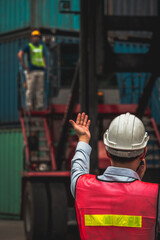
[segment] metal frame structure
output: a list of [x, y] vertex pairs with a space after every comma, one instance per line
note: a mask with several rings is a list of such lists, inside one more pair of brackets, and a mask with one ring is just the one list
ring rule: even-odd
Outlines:
[[[160, 32], [158, 29], [158, 23], [160, 15], [160, 6], [158, 3], [158, 17], [128, 17], [104, 16], [104, 0], [80, 0], [80, 59], [77, 65], [71, 88], [70, 98], [68, 104], [62, 105], [50, 105], [50, 109], [46, 111], [37, 113], [35, 112], [30, 113], [30, 118], [37, 116], [43, 120], [44, 128], [46, 135], [48, 146], [50, 150], [51, 162], [49, 171], [42, 171], [35, 169], [31, 169], [22, 172], [22, 187], [23, 192], [22, 203], [27, 217], [25, 219], [27, 240], [37, 240], [40, 235], [40, 231], [33, 229], [36, 236], [27, 230], [27, 221], [29, 213], [31, 218], [33, 209], [36, 211], [42, 194], [47, 213], [49, 208], [53, 210], [52, 214], [46, 217], [48, 221], [57, 216], [57, 220], [61, 220], [66, 217], [66, 212], [67, 207], [66, 198], [72, 208], [74, 203], [69, 190], [70, 174], [68, 160], [70, 161], [76, 146], [75, 141], [70, 141], [71, 150], [69, 154], [69, 158], [65, 160], [66, 146], [66, 142], [68, 141], [69, 119], [80, 111], [88, 114], [91, 121], [91, 125], [90, 130], [92, 134], [91, 142], [92, 152], [90, 166], [91, 173], [98, 174], [100, 169], [105, 168], [107, 163], [103, 146], [102, 141], [99, 141], [98, 124], [98, 117], [105, 118], [117, 116], [119, 114], [129, 112], [136, 114], [141, 118], [144, 115], [150, 118], [152, 126], [159, 144], [160, 138], [155, 122], [151, 117], [151, 113], [147, 106], [156, 78], [159, 74], [158, 63], [154, 60], [159, 56], [160, 50], [159, 44], [160, 36]], [[125, 105], [112, 105], [98, 104], [98, 98], [97, 94], [98, 88], [98, 81], [102, 76], [112, 72], [118, 71], [123, 72], [151, 71], [151, 77], [146, 86], [140, 100], [139, 104]], [[153, 31], [153, 37], [151, 47], [149, 53], [145, 55], [139, 54], [114, 54], [108, 40], [105, 35], [106, 31], [111, 30], [148, 30]], [[53, 140], [53, 136], [50, 135], [48, 121], [46, 117], [47, 113], [54, 122], [56, 116], [61, 116], [61, 130], [58, 145], [55, 150]], [[28, 162], [30, 161], [27, 137], [25, 135], [25, 125], [23, 119], [23, 110], [21, 110], [21, 120], [25, 145], [26, 143], [26, 154]], [[42, 225], [47, 223], [44, 221], [40, 211], [33, 214], [40, 219]], [[51, 204], [55, 202], [62, 205], [64, 213]], [[63, 226], [60, 223], [57, 229], [61, 228], [59, 234], [66, 228], [66, 221]], [[55, 220], [48, 225], [55, 227]], [[64, 171], [63, 167], [64, 159], [66, 162], [66, 167]], [[47, 235], [47, 229], [44, 233], [44, 240]], [[78, 102], [78, 95], [79, 97], [79, 105]], [[63, 191], [63, 197], [61, 194]]]
[[[96, 172], [98, 167], [97, 152], [98, 154], [97, 144], [98, 140], [97, 127], [98, 110], [97, 91], [97, 83], [99, 77], [110, 72], [151, 72], [151, 77], [146, 85], [136, 110], [135, 113], [138, 117], [142, 118], [143, 116], [153, 89], [156, 79], [160, 74], [158, 59], [160, 54], [160, 44], [159, 46], [160, 38], [159, 22], [160, 16], [160, 5], [158, 0], [157, 3], [157, 16], [155, 17], [123, 16], [104, 16], [104, 1], [94, 0], [81, 0], [81, 7], [80, 14], [81, 18], [80, 45], [80, 97], [81, 111], [85, 111], [89, 116], [92, 123], [91, 127], [92, 137], [91, 144], [93, 148], [93, 151], [91, 163], [91, 171]], [[109, 30], [116, 30], [120, 31], [124, 30], [151, 31], [153, 34], [150, 50], [147, 54], [114, 54], [110, 45], [104, 33]]]

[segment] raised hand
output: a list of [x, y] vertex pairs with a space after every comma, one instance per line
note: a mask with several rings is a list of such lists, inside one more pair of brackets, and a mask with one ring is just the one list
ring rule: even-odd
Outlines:
[[78, 136], [79, 140], [79, 141], [83, 141], [84, 142], [89, 143], [91, 136], [89, 129], [90, 124], [90, 120], [88, 120], [88, 116], [83, 113], [79, 113], [77, 116], [76, 122], [72, 121], [74, 120], [69, 120], [69, 121], [73, 127], [77, 136]]

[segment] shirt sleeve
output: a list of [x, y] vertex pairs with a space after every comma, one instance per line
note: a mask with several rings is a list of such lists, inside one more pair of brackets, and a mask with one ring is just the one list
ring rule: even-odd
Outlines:
[[79, 142], [77, 145], [75, 154], [71, 162], [71, 192], [74, 198], [75, 196], [76, 183], [79, 177], [84, 174], [88, 174], [89, 172], [90, 158], [90, 154], [92, 149], [91, 149], [90, 145], [84, 142]]
[[27, 43], [27, 46], [26, 44], [22, 50], [24, 53], [28, 53], [29, 51], [29, 45]]

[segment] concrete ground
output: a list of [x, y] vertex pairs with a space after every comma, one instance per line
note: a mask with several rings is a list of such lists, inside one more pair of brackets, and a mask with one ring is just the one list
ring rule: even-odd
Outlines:
[[[26, 240], [25, 238], [23, 225], [23, 221], [15, 221], [17, 220], [12, 221], [4, 220], [0, 220], [0, 240]], [[79, 234], [77, 228], [73, 227], [72, 228], [70, 227], [68, 231], [67, 238], [67, 240], [78, 240], [79, 238]]]
[[0, 220], [0, 239], [3, 240], [25, 240], [25, 238], [23, 226], [23, 221], [16, 221]]

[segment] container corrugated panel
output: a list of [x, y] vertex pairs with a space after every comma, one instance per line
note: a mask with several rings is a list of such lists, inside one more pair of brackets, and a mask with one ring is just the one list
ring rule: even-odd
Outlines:
[[[58, 29], [62, 30], [75, 31], [79, 30], [79, 16], [71, 14], [61, 14], [59, 11], [59, 0], [13, 0], [0, 0], [0, 34], [8, 33], [8, 32], [32, 27], [41, 28], [39, 27]], [[79, 11], [79, 0], [71, 0], [71, 10], [75, 11]]]
[[17, 76], [19, 69], [19, 65], [18, 61], [17, 54], [20, 48], [21, 48], [26, 44], [27, 40], [27, 38], [18, 38], [20, 39], [15, 39], [11, 40], [11, 39], [8, 41], [0, 42], [0, 94], [0, 123], [15, 122], [19, 121], [18, 111], [17, 104]]
[[[43, 0], [38, 0], [36, 1], [35, 12], [35, 26], [38, 27], [44, 27], [65, 30], [73, 31], [75, 30], [79, 30], [79, 17], [78, 15], [68, 14], [61, 14], [59, 11], [59, 0], [49, 0], [41, 1]], [[71, 10], [78, 11], [79, 11], [79, 0], [72, 0], [71, 3]]]
[[25, 28], [30, 26], [31, 19], [30, 12], [30, 0], [1, 0], [0, 3], [0, 32], [1, 34], [4, 33]]
[[[117, 73], [117, 78], [118, 84], [120, 91], [120, 95], [121, 103], [138, 103], [138, 100], [140, 96], [143, 91], [144, 86], [145, 82], [149, 75], [148, 73]], [[148, 52], [149, 48], [149, 44], [134, 43], [128, 42], [124, 42], [116, 41], [114, 45], [114, 52], [117, 53], [124, 53], [137, 54], [139, 53], [144, 54]]]
[[[146, 82], [150, 76], [150, 73], [146, 73], [140, 72], [142, 73], [117, 73], [117, 78], [118, 84], [120, 91], [120, 99], [122, 104], [129, 103], [127, 104], [137, 103], [143, 91]], [[137, 53], [135, 54], [142, 53], [147, 53], [149, 49], [149, 44], [139, 43], [124, 42], [116, 41], [114, 45], [114, 52], [117, 53]], [[154, 118], [157, 124], [160, 124], [160, 79], [158, 78], [154, 87], [153, 91], [152, 96], [149, 103], [151, 107], [152, 115]]]
[[[64, 15], [59, 12], [59, 0], [35, 0], [37, 1], [29, 0], [0, 0], [0, 34], [6, 33], [17, 30], [29, 27], [43, 27], [57, 29], [72, 31], [77, 31], [80, 27], [80, 20], [78, 15], [70, 14], [65, 13]], [[109, 15], [133, 15], [142, 16], [149, 15], [147, 16], [157, 15], [157, 0], [112, 0], [106, 0], [106, 8]], [[79, 11], [79, 0], [70, 0], [71, 6], [71, 11]]]
[[23, 159], [23, 137], [20, 129], [13, 129], [11, 130], [0, 130], [0, 217], [12, 219], [21, 217], [20, 216], [21, 193], [21, 179], [20, 172], [22, 169]]
[[106, 7], [107, 11], [106, 12], [110, 15], [121, 15], [138, 16], [153, 16], [157, 15], [157, 0], [106, 0]]

